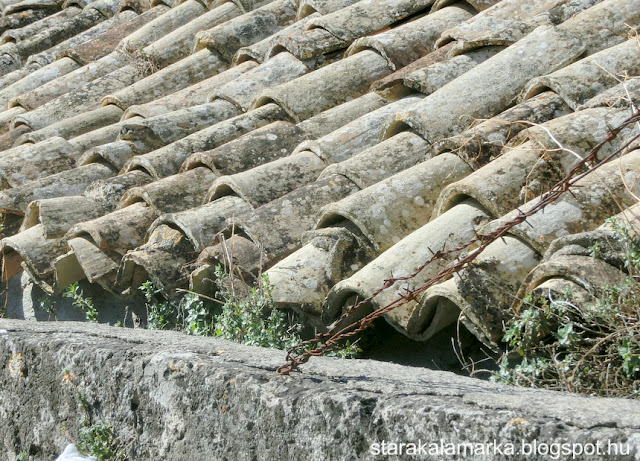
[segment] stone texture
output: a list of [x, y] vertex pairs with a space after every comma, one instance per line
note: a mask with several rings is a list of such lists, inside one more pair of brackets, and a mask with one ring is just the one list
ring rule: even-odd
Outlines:
[[[65, 322], [52, 323], [0, 320], [0, 354], [2, 358], [0, 431], [3, 435], [2, 457], [11, 460], [21, 449], [29, 453], [32, 460], [52, 460], [77, 434], [79, 420], [88, 415], [94, 424], [102, 421], [112, 425], [118, 436], [129, 444], [131, 459], [286, 459], [375, 459], [367, 450], [372, 442], [430, 442], [513, 443], [520, 449], [522, 441], [544, 443], [586, 443], [629, 442], [632, 455], [614, 459], [633, 459], [640, 451], [640, 402], [617, 399], [599, 399], [553, 392], [507, 387], [442, 372], [366, 360], [347, 361], [333, 358], [315, 358], [303, 368], [303, 373], [286, 377], [277, 375], [274, 369], [284, 361], [284, 352], [238, 345], [216, 339], [191, 337], [173, 332], [158, 332]], [[482, 459], [504, 459], [508, 457], [488, 455]], [[86, 411], [80, 407], [79, 397], [86, 403]], [[526, 459], [550, 459], [544, 456], [533, 456]], [[416, 459], [442, 459], [428, 456]]]

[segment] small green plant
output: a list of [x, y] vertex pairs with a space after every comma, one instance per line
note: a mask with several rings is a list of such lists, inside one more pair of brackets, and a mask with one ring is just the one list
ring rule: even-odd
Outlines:
[[19, 453], [18, 453], [15, 459], [17, 461], [28, 461], [28, 456], [26, 452], [22, 451]]
[[82, 427], [79, 431], [77, 443], [77, 447], [79, 451], [87, 455], [94, 456], [99, 461], [113, 461], [126, 459], [122, 449], [122, 445], [115, 435], [111, 426], [103, 422], [95, 424]]
[[144, 295], [147, 314], [148, 328], [162, 330], [178, 330], [189, 334], [201, 336], [212, 336], [215, 311], [211, 303], [194, 293], [187, 293], [178, 300], [168, 300], [156, 286], [150, 281], [146, 281], [139, 288]]
[[150, 281], [145, 281], [139, 288], [145, 299], [145, 304], [147, 312], [147, 316], [148, 328], [160, 330], [175, 329], [177, 324], [177, 312], [174, 305], [164, 298], [160, 290]]
[[[215, 335], [223, 338], [250, 345], [283, 349], [287, 349], [300, 342], [300, 335], [301, 325], [287, 318], [286, 314], [277, 308], [271, 296], [273, 288], [270, 284], [266, 274], [262, 274], [256, 287], [252, 288], [247, 297], [241, 300], [237, 299], [232, 294], [228, 295], [222, 307], [222, 311], [215, 322]], [[225, 274], [220, 265], [216, 269], [216, 278], [219, 285]]]
[[84, 296], [83, 290], [79, 288], [78, 282], [75, 282], [66, 288], [63, 294], [64, 297], [71, 298], [74, 306], [80, 309], [84, 313], [85, 317], [88, 322], [97, 323], [98, 321], [98, 312], [93, 303], [92, 299]]
[[49, 318], [56, 318], [56, 303], [51, 296], [45, 294], [45, 295], [41, 296], [38, 300], [39, 307], [49, 315]]
[[346, 341], [343, 346], [334, 350], [326, 355], [329, 356], [333, 356], [346, 359], [352, 359], [361, 356], [363, 351], [358, 345], [359, 339], [354, 341]]
[[[302, 327], [293, 317], [278, 309], [272, 298], [272, 288], [267, 277], [264, 273], [259, 279], [255, 287], [251, 289], [246, 297], [237, 297], [233, 292], [215, 295], [221, 299], [207, 298], [191, 292], [187, 292], [177, 299], [169, 301], [151, 281], [144, 282], [139, 288], [144, 295], [149, 329], [174, 330], [197, 336], [214, 336], [249, 345], [282, 349], [287, 349], [297, 344], [302, 340], [300, 334]], [[361, 351], [355, 342], [348, 342], [330, 355], [346, 358], [356, 357]], [[214, 269], [216, 286], [223, 286], [228, 275], [220, 265]]]
[[[625, 257], [628, 276], [620, 285], [606, 287], [596, 292], [597, 302], [582, 306], [573, 303], [571, 293], [564, 293], [560, 299], [554, 299], [550, 296], [537, 299], [527, 296], [523, 301], [523, 308], [507, 322], [503, 339], [507, 346], [507, 350], [498, 363], [499, 368], [492, 380], [519, 385], [557, 389], [603, 396], [640, 397], [640, 283], [637, 276], [640, 271], [640, 238], [627, 229], [611, 223], [618, 236], [625, 245]], [[590, 248], [592, 256], [600, 256], [602, 249], [598, 243]]]
[[196, 294], [192, 293], [186, 293], [179, 304], [180, 310], [183, 315], [183, 331], [189, 334], [199, 336], [213, 336], [215, 319], [214, 320], [215, 312], [211, 303], [204, 300]]
[[622, 339], [621, 343], [618, 347], [618, 352], [622, 360], [622, 369], [624, 373], [628, 378], [632, 379], [639, 375], [640, 375], [640, 354], [635, 353], [632, 340], [630, 337], [626, 337]]

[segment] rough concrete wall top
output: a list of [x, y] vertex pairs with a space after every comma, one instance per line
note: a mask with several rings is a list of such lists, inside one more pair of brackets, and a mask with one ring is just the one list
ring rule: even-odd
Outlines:
[[[629, 443], [630, 456], [615, 459], [633, 459], [639, 453], [640, 405], [634, 401], [592, 398], [553, 392], [506, 387], [448, 373], [369, 361], [316, 358], [303, 368], [303, 374], [289, 377], [276, 376], [274, 369], [283, 361], [283, 352], [243, 346], [219, 340], [196, 338], [168, 332], [152, 332], [73, 323], [30, 323], [2, 320], [0, 324], [1, 388], [4, 415], [0, 427], [5, 436], [2, 455], [8, 460], [20, 450], [31, 452], [34, 460], [51, 459], [69, 442], [58, 429], [63, 420], [70, 436], [76, 436], [84, 412], [75, 396], [79, 394], [92, 421], [111, 423], [121, 440], [131, 441], [130, 454], [134, 459], [223, 459], [233, 452], [233, 459], [379, 459], [368, 451], [372, 442], [473, 443], [513, 443], [520, 451], [523, 442], [554, 443]], [[548, 459], [535, 454], [529, 459]], [[427, 455], [419, 459], [442, 459]], [[507, 459], [498, 455], [486, 459]]]
[[[115, 1], [5, 0], [0, 25], [0, 209], [5, 215], [1, 244], [7, 274], [23, 271], [44, 289], [56, 292], [82, 278], [118, 293], [135, 292], [144, 274], [167, 291], [194, 283], [221, 254], [215, 236], [237, 225], [246, 235], [235, 236], [245, 271], [256, 272], [256, 260], [275, 278], [278, 304], [309, 314], [314, 326], [327, 327], [355, 296], [375, 293], [392, 271], [406, 275], [430, 256], [430, 249], [464, 244], [487, 221], [513, 216], [520, 206], [544, 193], [625, 118], [638, 101], [638, 79], [617, 81], [638, 73], [638, 41], [625, 28], [640, 25], [640, 0], [450, 1], [413, 0]], [[594, 227], [615, 210], [612, 195], [631, 206], [635, 200], [611, 177], [609, 196], [593, 185], [589, 195], [560, 203], [531, 229], [517, 228], [488, 254], [497, 262], [493, 270], [469, 266], [466, 279], [448, 279], [420, 298], [385, 317], [398, 331], [420, 341], [457, 319], [460, 309], [469, 313], [467, 326], [488, 343], [501, 333], [501, 295], [479, 281], [497, 280], [507, 292], [517, 291], [516, 282], [503, 275], [511, 271], [521, 275], [538, 262], [550, 239]], [[392, 300], [403, 287], [415, 286], [435, 271], [432, 267], [412, 282], [379, 294], [372, 304], [377, 307]], [[603, 149], [600, 159], [637, 132], [634, 125]], [[631, 179], [637, 153], [625, 156]], [[464, 300], [472, 292], [477, 301]]]

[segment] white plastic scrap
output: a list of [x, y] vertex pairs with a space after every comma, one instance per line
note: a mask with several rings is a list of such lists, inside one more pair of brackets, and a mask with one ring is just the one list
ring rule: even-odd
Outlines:
[[74, 444], [70, 444], [66, 446], [63, 452], [55, 461], [96, 461], [96, 458], [91, 456], [87, 456], [80, 453], [77, 449]]

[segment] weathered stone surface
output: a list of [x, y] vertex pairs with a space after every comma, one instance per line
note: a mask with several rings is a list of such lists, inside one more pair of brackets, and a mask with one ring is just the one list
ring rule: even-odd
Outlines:
[[[636, 0], [607, 0], [602, 1], [577, 14], [575, 10], [568, 9], [575, 16], [565, 16], [565, 21], [557, 28], [570, 32], [586, 46], [585, 53], [589, 55], [624, 42], [628, 34], [629, 28], [637, 28], [640, 24], [640, 2]], [[593, 3], [593, 0], [579, 0], [578, 3]]]
[[[275, 55], [281, 52], [285, 51], [290, 53], [300, 60], [307, 60], [325, 55], [335, 51], [343, 49], [347, 47], [348, 43], [341, 40], [322, 28], [315, 28], [307, 30], [305, 23], [305, 27], [287, 36], [283, 35], [276, 37], [273, 43], [273, 47], [268, 54]], [[315, 14], [308, 17], [306, 22], [312, 20], [319, 15]]]
[[131, 172], [105, 179], [100, 179], [93, 182], [87, 187], [84, 194], [88, 197], [101, 203], [110, 208], [115, 208], [121, 197], [129, 188], [143, 185], [152, 181], [152, 177], [141, 171], [137, 170]]
[[[120, 170], [132, 158], [136, 155], [141, 155], [150, 151], [151, 147], [141, 142], [137, 142], [133, 143], [125, 140], [118, 140], [116, 141], [103, 144], [89, 149], [78, 159], [78, 165], [84, 165], [99, 162], [105, 162], [117, 170]], [[120, 126], [116, 129], [120, 132]]]
[[[640, 450], [640, 402], [617, 399], [600, 399], [559, 393], [502, 386], [442, 372], [365, 360], [346, 361], [333, 358], [315, 358], [303, 368], [303, 375], [277, 376], [273, 370], [284, 360], [284, 352], [239, 345], [210, 338], [196, 338], [170, 332], [158, 332], [65, 322], [51, 323], [0, 320], [0, 355], [3, 365], [0, 393], [3, 402], [0, 432], [4, 434], [3, 457], [10, 460], [22, 450], [30, 453], [33, 460], [49, 460], [61, 452], [68, 441], [59, 425], [64, 422], [67, 433], [75, 439], [81, 418], [89, 416], [94, 424], [102, 421], [112, 425], [121, 440], [128, 441], [131, 459], [333, 459], [381, 459], [368, 452], [371, 443], [380, 441], [438, 443], [501, 443], [512, 442], [520, 450], [525, 443], [588, 443], [629, 442], [631, 455], [614, 459], [633, 459]], [[491, 453], [483, 459], [508, 459]], [[84, 399], [88, 414], [81, 407], [77, 395]], [[424, 456], [417, 459], [443, 459], [437, 456]], [[527, 459], [549, 459], [537, 454]]]
[[[620, 230], [614, 230], [612, 222], [636, 232], [640, 229], [640, 203], [636, 203], [603, 224], [598, 229], [569, 235], [554, 240], [547, 249], [542, 263], [529, 273], [523, 281], [512, 307], [517, 311], [521, 306], [525, 293], [539, 294], [548, 298], [566, 297], [569, 293], [575, 305], [586, 306], [599, 303], [596, 297], [597, 292], [607, 286], [620, 286], [628, 276], [629, 244], [621, 235]], [[570, 292], [564, 292], [560, 287], [572, 285]]]
[[[500, 2], [502, 0], [470, 0], [466, 3], [468, 3], [476, 9], [476, 10], [481, 11], [487, 9]], [[437, 10], [456, 3], [455, 0], [437, 0], [432, 8], [435, 12]]]
[[270, 268], [266, 273], [273, 286], [272, 299], [281, 307], [287, 307], [305, 315], [305, 321], [321, 329], [327, 327], [321, 322], [322, 307], [327, 294], [336, 283], [351, 275], [369, 261], [375, 257], [375, 253], [371, 245], [349, 221], [334, 222], [332, 227], [318, 229], [303, 235], [303, 240], [310, 240], [304, 246]]

